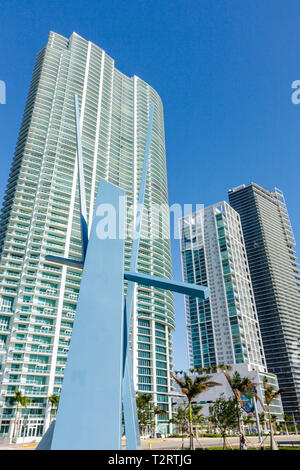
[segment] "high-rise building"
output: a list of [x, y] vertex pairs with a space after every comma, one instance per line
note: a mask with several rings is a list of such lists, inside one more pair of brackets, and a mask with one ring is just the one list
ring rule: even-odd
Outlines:
[[[160, 97], [149, 85], [136, 76], [128, 77], [115, 68], [114, 60], [96, 45], [74, 33], [68, 39], [51, 31], [47, 45], [38, 54], [3, 205], [0, 228], [0, 404], [1, 408], [0, 435], [6, 437], [12, 433], [16, 406], [9, 402], [16, 388], [32, 400], [22, 415], [28, 415], [27, 435], [40, 435], [49, 424], [51, 412], [48, 397], [60, 393], [72, 330], [80, 284], [81, 273], [79, 269], [56, 265], [45, 260], [46, 254], [81, 259], [80, 215], [77, 178], [74, 94], [78, 94], [81, 111], [80, 117], [89, 227], [91, 223], [98, 182], [103, 179], [126, 189], [128, 208], [137, 204], [143, 161], [150, 104], [154, 100], [155, 108], [145, 203], [150, 215], [143, 225], [138, 262], [138, 271], [171, 278], [170, 241], [164, 237], [150, 237], [149, 232], [169, 231], [168, 210], [161, 210], [158, 220], [151, 216], [151, 205], [168, 204], [163, 109]], [[171, 292], [141, 285], [136, 288], [131, 341], [133, 352], [135, 386], [138, 391], [152, 394], [160, 409], [169, 410], [170, 372], [172, 365], [172, 332], [174, 328], [173, 296]], [[125, 269], [129, 268], [132, 241], [128, 235], [125, 251]], [[157, 416], [160, 431], [164, 432], [169, 416], [161, 414]], [[127, 228], [133, 221], [128, 211]], [[99, 360], [99, 370], [94, 372], [102, 374]]]
[[193, 283], [207, 285], [210, 290], [210, 298], [204, 301], [186, 296], [185, 305], [189, 361], [189, 366], [200, 368], [223, 364], [230, 365], [246, 364], [255, 370], [262, 372], [266, 371], [264, 354], [250, 277], [240, 218], [237, 212], [224, 201], [205, 208], [180, 220], [181, 234], [181, 254], [184, 280]]
[[295, 242], [283, 194], [280, 190], [267, 191], [256, 184], [252, 183], [247, 185], [242, 185], [229, 191], [229, 201], [233, 208], [240, 214], [257, 310], [268, 370], [276, 374], [280, 387], [291, 387], [293, 391], [283, 394], [282, 399], [285, 413], [289, 415], [295, 414], [299, 422], [300, 418], [299, 408], [300, 404], [300, 285], [299, 270], [295, 253]]

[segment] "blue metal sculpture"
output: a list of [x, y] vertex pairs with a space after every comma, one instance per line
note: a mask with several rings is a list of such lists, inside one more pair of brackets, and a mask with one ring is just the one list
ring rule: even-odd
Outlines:
[[[124, 233], [125, 225], [125, 214], [119, 214], [119, 199], [126, 196], [124, 190], [104, 181], [100, 181], [89, 240], [88, 237], [84, 177], [81, 143], [78, 99], [75, 95], [75, 107], [77, 146], [77, 156], [82, 238], [82, 250], [83, 256], [81, 261], [49, 256], [47, 260], [67, 266], [79, 267], [83, 269], [80, 290], [60, 400], [56, 418], [43, 438], [37, 449], [122, 449], [122, 408], [124, 413], [126, 440], [126, 448], [133, 450], [140, 448], [140, 441], [133, 376], [131, 352], [129, 348], [129, 329], [131, 325], [135, 283], [151, 286], [205, 299], [209, 296], [208, 288], [139, 273], [136, 271], [147, 175], [154, 109], [154, 102], [150, 107], [149, 120], [138, 205], [139, 214], [136, 218], [135, 235], [133, 239], [130, 270], [124, 271], [124, 258], [125, 242], [124, 237], [102, 239], [97, 236], [97, 226], [103, 215], [99, 213], [99, 208], [106, 204], [113, 206], [116, 212], [117, 233]], [[127, 293], [124, 301], [124, 280], [127, 280]]]

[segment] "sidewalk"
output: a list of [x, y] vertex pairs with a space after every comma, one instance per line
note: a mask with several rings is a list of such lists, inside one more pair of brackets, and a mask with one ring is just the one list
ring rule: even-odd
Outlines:
[[[166, 438], [162, 439], [141, 439], [142, 450], [181, 450], [182, 446], [182, 438]], [[221, 438], [210, 438], [200, 437], [195, 440], [195, 447], [201, 448], [203, 447], [207, 448], [212, 447], [222, 447], [223, 442]], [[22, 443], [14, 444], [0, 444], [0, 450], [34, 450], [38, 444], [37, 440], [23, 444]], [[276, 441], [300, 441], [300, 435], [292, 435], [286, 436], [280, 435], [276, 435]], [[238, 437], [227, 437], [227, 443], [228, 447], [233, 447], [237, 448], [239, 444], [239, 440]], [[248, 446], [259, 447], [258, 437], [252, 437], [247, 437]], [[184, 438], [184, 448], [189, 449], [189, 438]], [[264, 442], [264, 446], [269, 446], [269, 437]], [[126, 441], [122, 440], [122, 446], [124, 450]]]
[[0, 444], [0, 451], [5, 450], [34, 450], [38, 444], [38, 442], [34, 441], [33, 442], [29, 442], [24, 444], [24, 447], [22, 443], [14, 444]]

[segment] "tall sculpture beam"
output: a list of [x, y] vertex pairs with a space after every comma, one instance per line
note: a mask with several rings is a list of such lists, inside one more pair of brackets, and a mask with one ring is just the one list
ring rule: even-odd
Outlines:
[[[123, 375], [124, 379], [123, 394], [123, 400], [124, 416], [126, 435], [126, 448], [133, 450], [138, 449], [140, 445], [139, 425], [138, 422], [132, 367], [132, 355], [129, 346], [129, 332], [131, 324], [134, 296], [135, 282], [128, 278], [124, 315], [124, 366]], [[152, 101], [150, 108], [148, 127], [141, 180], [139, 192], [138, 206], [136, 211], [132, 237], [133, 237], [130, 267], [130, 270], [135, 272], [137, 269], [138, 254], [142, 222], [146, 186], [148, 167], [151, 140], [154, 111], [154, 104]]]
[[[117, 209], [119, 205], [119, 198], [126, 195], [123, 190], [101, 180], [96, 202], [92, 226], [83, 270], [79, 296], [61, 394], [52, 441], [51, 449], [98, 449], [121, 449], [122, 378], [123, 372], [123, 315], [124, 303], [123, 299], [124, 283], [124, 239], [98, 239], [97, 225], [101, 219], [98, 208], [106, 204], [110, 204]], [[120, 218], [122, 226], [116, 229], [123, 231], [125, 227], [125, 218]], [[119, 217], [117, 212], [115, 221], [118, 225]]]
[[77, 158], [79, 190], [80, 209], [81, 221], [82, 244], [83, 260], [85, 259], [87, 249], [88, 241], [88, 232], [87, 213], [86, 200], [85, 183], [83, 163], [82, 148], [81, 138], [80, 121], [80, 115], [78, 99], [78, 95], [74, 94], [75, 116], [76, 132], [77, 154]]

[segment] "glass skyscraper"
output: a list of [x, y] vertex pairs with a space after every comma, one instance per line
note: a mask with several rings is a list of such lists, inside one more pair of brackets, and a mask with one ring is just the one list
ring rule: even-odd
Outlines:
[[231, 205], [240, 214], [257, 310], [268, 370], [276, 374], [280, 387], [291, 387], [293, 391], [282, 394], [282, 400], [285, 413], [291, 416], [294, 412], [296, 419], [300, 421], [300, 286], [299, 268], [296, 259], [295, 248], [295, 242], [283, 193], [279, 190], [269, 191], [264, 189], [256, 184], [252, 183], [247, 185], [242, 185], [229, 191], [229, 200]]
[[[28, 415], [27, 435], [40, 435], [49, 424], [51, 417], [50, 395], [60, 393], [68, 351], [80, 285], [81, 273], [79, 269], [56, 265], [45, 260], [46, 255], [55, 255], [77, 259], [81, 257], [80, 215], [77, 178], [74, 94], [78, 94], [81, 110], [80, 123], [81, 127], [89, 227], [91, 223], [98, 182], [103, 179], [126, 189], [128, 207], [137, 205], [150, 105], [154, 101], [155, 109], [145, 204], [150, 214], [147, 224], [143, 223], [138, 263], [138, 271], [167, 278], [171, 278], [170, 240], [163, 237], [150, 237], [149, 233], [166, 233], [169, 228], [168, 212], [164, 208], [158, 217], [151, 216], [151, 206], [168, 204], [163, 109], [160, 97], [149, 85], [136, 76], [128, 77], [115, 68], [114, 61], [102, 49], [74, 33], [68, 39], [51, 31], [46, 47], [38, 53], [3, 205], [0, 228], [0, 403], [1, 409], [0, 436], [6, 437], [12, 433], [15, 408], [9, 401], [17, 388], [32, 400], [22, 415]], [[155, 401], [161, 409], [169, 411], [170, 372], [172, 365], [172, 333], [174, 325], [173, 296], [170, 292], [140, 285], [136, 288], [131, 336], [136, 391], [153, 394]], [[130, 268], [131, 238], [126, 239], [125, 269]], [[158, 415], [161, 433], [167, 425], [168, 415]], [[95, 374], [101, 372], [101, 357]], [[128, 215], [127, 228], [133, 222]]]
[[208, 286], [210, 290], [210, 297], [205, 301], [185, 296], [185, 306], [189, 361], [189, 366], [200, 368], [223, 364], [230, 365], [239, 365], [244, 364], [259, 372], [266, 372], [265, 360], [248, 265], [240, 218], [237, 212], [224, 201], [205, 208], [180, 220], [181, 236], [181, 254], [184, 281]]

